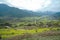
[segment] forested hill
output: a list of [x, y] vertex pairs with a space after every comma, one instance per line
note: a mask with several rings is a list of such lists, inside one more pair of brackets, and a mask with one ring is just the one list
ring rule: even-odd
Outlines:
[[5, 4], [0, 4], [0, 17], [10, 17], [8, 18], [13, 17], [14, 18], [15, 17], [19, 18], [26, 17], [33, 17], [45, 15], [45, 13], [39, 12], [35, 12], [27, 10], [20, 9], [13, 7], [11, 7]]
[[25, 10], [20, 9], [13, 7], [11, 7], [5, 4], [0, 4], [0, 17], [5, 18], [16, 18], [29, 17], [34, 17], [38, 16], [39, 17], [46, 16], [47, 15], [53, 19], [56, 18], [54, 19], [58, 18], [57, 19], [59, 18], [60, 20], [60, 12], [36, 12]]
[[0, 4], [0, 17], [19, 17], [19, 18], [23, 17], [27, 17], [30, 16], [28, 17], [34, 16], [38, 16], [33, 13], [35, 12], [24, 10], [13, 7], [9, 7], [9, 6], [4, 4]]
[[53, 16], [57, 19], [60, 20], [60, 12], [58, 12], [53, 15], [51, 16]]

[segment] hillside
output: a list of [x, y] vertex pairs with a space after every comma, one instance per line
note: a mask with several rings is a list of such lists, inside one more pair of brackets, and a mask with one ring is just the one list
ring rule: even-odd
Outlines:
[[17, 18], [25, 17], [29, 17], [38, 16], [47, 15], [51, 15], [55, 13], [56, 12], [52, 12], [46, 11], [47, 12], [42, 12], [38, 11], [40, 12], [36, 12], [25, 10], [20, 9], [13, 7], [11, 7], [5, 4], [0, 4], [0, 17], [19, 17]]
[[55, 18], [59, 20], [60, 20], [60, 12], [58, 12], [53, 15], [54, 17]]
[[28, 17], [34, 16], [38, 16], [33, 13], [35, 12], [24, 10], [13, 7], [9, 7], [9, 6], [4, 4], [0, 4], [0, 17], [18, 17], [19, 18], [23, 17], [27, 17], [30, 16]]
[[[35, 12], [27, 10], [24, 10], [13, 7], [11, 7], [5, 4], [0, 4], [0, 19], [1, 21], [5, 20], [3, 21], [7, 20], [10, 21], [8, 20], [13, 20], [13, 21], [17, 19], [19, 19], [16, 21], [22, 20], [19, 18], [21, 18], [34, 17], [38, 17], [36, 18], [40, 17], [41, 19], [39, 20], [46, 19], [50, 20], [54, 20], [58, 19], [59, 20], [60, 19], [59, 15], [60, 17], [60, 12], [53, 12], [49, 11], [41, 12], [42, 11]], [[32, 19], [36, 20], [34, 18]]]

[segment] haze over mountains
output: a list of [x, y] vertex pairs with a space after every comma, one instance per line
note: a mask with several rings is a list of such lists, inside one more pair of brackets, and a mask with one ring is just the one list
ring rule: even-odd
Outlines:
[[60, 12], [54, 12], [50, 11], [42, 12], [35, 12], [27, 10], [24, 10], [13, 7], [9, 7], [8, 5], [4, 4], [0, 4], [0, 17], [12, 18], [16, 18], [29, 17], [38, 17], [36, 16], [40, 17], [48, 15], [49, 17], [53, 18], [60, 19]]

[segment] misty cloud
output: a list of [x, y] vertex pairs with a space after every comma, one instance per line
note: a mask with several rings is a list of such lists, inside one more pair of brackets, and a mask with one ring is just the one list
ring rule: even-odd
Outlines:
[[[51, 0], [51, 4], [43, 9], [42, 10], [43, 11], [60, 11], [60, 0]], [[0, 4], [2, 2], [6, 4], [10, 5], [9, 1], [8, 3], [7, 0], [0, 0]], [[40, 10], [40, 11], [41, 11], [41, 10]]]

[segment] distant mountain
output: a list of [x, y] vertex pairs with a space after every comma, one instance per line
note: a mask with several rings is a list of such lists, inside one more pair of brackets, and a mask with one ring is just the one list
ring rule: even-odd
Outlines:
[[44, 16], [42, 16], [44, 20], [44, 18], [46, 18], [50, 20], [60, 20], [60, 12], [53, 12], [55, 13], [52, 12], [48, 12], [48, 14]]
[[55, 19], [59, 19], [60, 21], [60, 12], [58, 12], [52, 15]]
[[0, 4], [0, 17], [17, 17], [21, 18], [22, 17], [27, 17], [36, 16], [38, 16], [33, 13], [35, 12], [24, 10], [13, 7], [9, 7], [9, 6], [4, 4]]
[[34, 17], [38, 16], [42, 18], [42, 19], [46, 17], [47, 19], [47, 17], [50, 18], [55, 19], [59, 18], [60, 20], [60, 12], [48, 12], [50, 11], [42, 12], [36, 12], [25, 10], [20, 9], [13, 7], [11, 7], [5, 4], [0, 4], [0, 19], [1, 17], [9, 19], [12, 18], [16, 18], [29, 17]]

